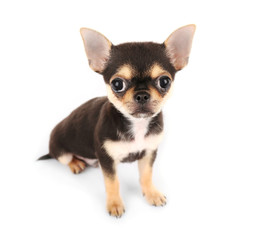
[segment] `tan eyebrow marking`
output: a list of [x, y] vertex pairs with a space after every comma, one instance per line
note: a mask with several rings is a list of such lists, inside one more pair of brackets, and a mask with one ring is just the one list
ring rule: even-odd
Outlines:
[[148, 72], [148, 74], [152, 77], [150, 78], [154, 79], [164, 74], [164, 75], [168, 75], [172, 80], [172, 78], [171, 74], [160, 66], [160, 65], [156, 63], [155, 64], [154, 63]]
[[115, 78], [116, 77], [121, 77], [127, 80], [131, 80], [133, 78], [135, 70], [134, 69], [130, 64], [125, 64], [123, 65], [118, 69], [116, 73], [111, 79], [111, 80]]

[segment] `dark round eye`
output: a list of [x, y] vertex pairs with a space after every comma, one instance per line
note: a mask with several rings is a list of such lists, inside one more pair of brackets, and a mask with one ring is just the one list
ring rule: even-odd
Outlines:
[[123, 92], [125, 90], [126, 86], [126, 85], [123, 79], [119, 78], [114, 78], [116, 79], [112, 80], [111, 84], [112, 88], [115, 92]]
[[169, 87], [171, 82], [171, 79], [167, 76], [161, 76], [158, 80], [158, 86], [163, 89], [165, 89]]

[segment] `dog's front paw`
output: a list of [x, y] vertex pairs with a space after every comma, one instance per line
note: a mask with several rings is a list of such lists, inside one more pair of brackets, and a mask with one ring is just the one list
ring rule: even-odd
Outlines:
[[153, 187], [150, 189], [146, 190], [143, 194], [148, 202], [150, 204], [154, 206], [162, 206], [166, 205], [166, 197]]
[[122, 216], [125, 211], [123, 203], [121, 199], [108, 199], [107, 202], [107, 210], [110, 215], [113, 216], [117, 217], [117, 218]]

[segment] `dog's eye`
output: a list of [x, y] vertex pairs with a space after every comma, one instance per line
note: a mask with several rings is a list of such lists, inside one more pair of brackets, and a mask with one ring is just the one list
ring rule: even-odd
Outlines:
[[124, 81], [122, 80], [124, 79], [118, 78], [114, 78], [116, 79], [112, 80], [111, 84], [112, 88], [115, 92], [122, 92], [126, 89], [126, 85]]
[[170, 86], [171, 80], [168, 76], [163, 76], [159, 77], [158, 81], [158, 85], [160, 88], [165, 90], [166, 89]]

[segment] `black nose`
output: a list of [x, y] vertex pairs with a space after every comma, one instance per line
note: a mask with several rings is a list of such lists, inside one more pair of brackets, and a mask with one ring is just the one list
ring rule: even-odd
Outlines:
[[135, 94], [134, 97], [134, 98], [137, 103], [144, 104], [149, 101], [150, 97], [150, 94], [146, 92], [139, 92]]

